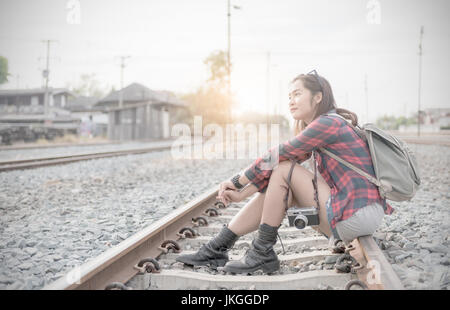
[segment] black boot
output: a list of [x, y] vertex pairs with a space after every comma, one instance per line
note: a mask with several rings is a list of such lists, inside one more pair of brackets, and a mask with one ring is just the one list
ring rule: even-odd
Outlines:
[[217, 236], [215, 237], [206, 244], [203, 245], [196, 253], [192, 254], [181, 255], [176, 258], [176, 261], [181, 262], [188, 265], [197, 266], [204, 266], [221, 267], [225, 265], [228, 261], [228, 250], [231, 249], [239, 237], [231, 231], [228, 227], [224, 226]]
[[277, 271], [280, 267], [280, 263], [276, 254], [273, 248], [277, 240], [278, 227], [273, 227], [266, 224], [259, 225], [258, 236], [253, 241], [251, 247], [243, 258], [239, 261], [231, 261], [226, 264], [223, 269], [224, 271], [232, 273], [251, 273], [260, 269], [266, 273], [271, 273]]

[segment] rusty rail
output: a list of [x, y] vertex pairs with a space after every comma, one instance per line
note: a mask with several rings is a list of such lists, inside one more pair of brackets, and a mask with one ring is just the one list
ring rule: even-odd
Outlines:
[[[292, 288], [297, 289], [307, 289], [319, 283], [328, 283], [340, 286], [346, 282], [349, 290], [353, 284], [371, 289], [403, 289], [401, 282], [371, 236], [366, 236], [356, 239], [347, 250], [360, 266], [352, 273], [344, 274], [329, 270], [319, 270], [306, 272], [266, 276], [237, 276], [217, 274], [213, 275], [200, 272], [178, 269], [164, 269], [159, 265], [165, 261], [175, 261], [174, 255], [183, 250], [179, 243], [188, 242], [192, 246], [196, 246], [209, 240], [203, 236], [194, 236], [195, 231], [188, 226], [193, 224], [192, 219], [197, 219], [195, 227], [197, 231], [213, 233], [219, 229], [221, 224], [227, 222], [233, 213], [220, 208], [216, 201], [218, 187], [214, 187], [194, 200], [166, 216], [85, 264], [75, 268], [61, 278], [47, 286], [43, 289], [103, 289], [108, 288], [127, 289], [127, 282], [144, 283], [165, 289], [186, 289], [187, 283], [192, 287], [214, 289], [226, 287], [233, 287], [237, 284], [250, 287], [278, 289]], [[294, 234], [299, 236], [298, 240], [285, 240], [283, 244], [287, 247], [295, 243], [301, 243], [308, 247], [327, 243], [325, 238], [308, 236], [307, 229], [302, 231], [285, 228], [279, 233], [287, 235]], [[330, 251], [318, 251], [302, 254], [280, 255], [280, 259], [286, 263], [298, 263], [309, 259], [331, 255]], [[210, 210], [213, 205], [223, 214], [216, 214]], [[238, 241], [235, 247], [245, 246], [246, 241]], [[149, 288], [136, 283], [135, 288], [147, 289]], [[214, 221], [216, 225], [207, 225], [207, 221]]]
[[37, 168], [40, 167], [56, 165], [66, 164], [80, 161], [103, 158], [145, 153], [161, 151], [167, 150], [171, 148], [171, 146], [162, 146], [160, 147], [156, 147], [136, 149], [125, 150], [105, 152], [90, 153], [88, 154], [72, 155], [52, 157], [46, 157], [40, 158], [0, 162], [0, 172], [6, 171]]
[[125, 283], [140, 271], [133, 267], [143, 258], [150, 257], [157, 257], [164, 252], [158, 248], [165, 240], [178, 239], [177, 234], [181, 228], [192, 221], [192, 218], [198, 217], [209, 205], [214, 203], [216, 198], [218, 189], [215, 187], [194, 200], [164, 217], [112, 248], [92, 260], [81, 266], [73, 269], [67, 274], [53, 283], [43, 288], [60, 290], [73, 289], [103, 289], [109, 284], [115, 282]]

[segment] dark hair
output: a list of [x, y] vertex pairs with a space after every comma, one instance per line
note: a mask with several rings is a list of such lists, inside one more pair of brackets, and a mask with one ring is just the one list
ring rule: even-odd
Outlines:
[[[311, 91], [313, 96], [319, 92], [322, 92], [322, 99], [318, 106], [316, 113], [313, 118], [314, 120], [321, 115], [326, 113], [331, 110], [336, 109], [336, 113], [351, 121], [354, 126], [358, 126], [358, 118], [356, 114], [348, 110], [340, 108], [337, 108], [331, 87], [328, 81], [323, 77], [318, 75], [308, 74], [300, 74], [292, 80], [292, 84], [293, 83], [299, 80], [303, 82], [304, 87]], [[302, 121], [296, 120], [294, 127], [295, 134], [297, 134], [304, 129], [308, 125]]]

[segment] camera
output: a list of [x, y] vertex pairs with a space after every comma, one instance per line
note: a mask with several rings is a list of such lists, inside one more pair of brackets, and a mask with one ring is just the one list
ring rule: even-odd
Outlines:
[[290, 226], [294, 226], [298, 229], [302, 229], [306, 227], [306, 226], [310, 226], [319, 225], [319, 216], [318, 211], [315, 207], [303, 208], [298, 208], [294, 207], [287, 210], [288, 221]]

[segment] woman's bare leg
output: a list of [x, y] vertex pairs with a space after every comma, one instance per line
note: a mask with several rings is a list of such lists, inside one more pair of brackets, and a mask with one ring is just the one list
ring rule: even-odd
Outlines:
[[232, 231], [237, 235], [241, 236], [257, 230], [259, 226], [263, 209], [265, 194], [257, 193], [256, 196], [251, 199], [233, 218], [228, 225], [228, 228]]
[[[261, 219], [261, 224], [265, 223], [274, 227], [278, 227], [281, 223], [285, 215], [285, 210], [284, 199], [287, 189], [287, 179], [291, 163], [290, 161], [283, 161], [272, 172], [268, 187], [265, 196]], [[307, 207], [316, 206], [314, 198], [314, 191], [312, 183], [313, 175], [310, 171], [296, 163], [291, 178], [291, 189], [294, 197], [289, 197], [288, 207], [292, 207], [292, 201], [295, 200], [297, 207]], [[320, 221], [319, 230], [328, 236], [331, 236], [331, 230], [327, 219], [326, 208], [325, 204], [330, 195], [330, 189], [328, 185], [321, 177], [317, 181], [318, 185], [319, 201], [320, 205], [319, 216]]]

